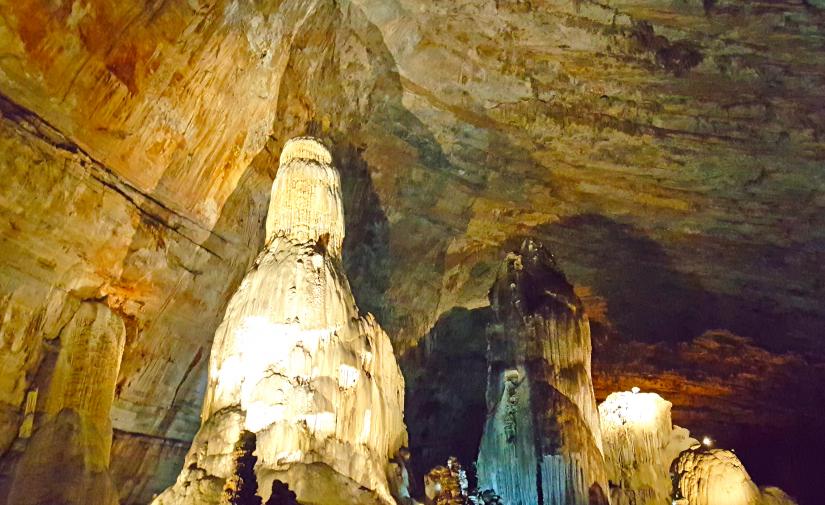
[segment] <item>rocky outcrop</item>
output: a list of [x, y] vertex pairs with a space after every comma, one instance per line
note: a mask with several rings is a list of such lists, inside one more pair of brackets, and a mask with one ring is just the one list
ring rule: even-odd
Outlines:
[[526, 505], [535, 503], [606, 504], [608, 491], [601, 448], [601, 434], [591, 378], [591, 345], [588, 321], [578, 298], [550, 254], [540, 243], [527, 239], [517, 253], [508, 253], [490, 293], [490, 301], [497, 318], [487, 331], [489, 368], [487, 396], [488, 414], [477, 462], [479, 488], [495, 490], [507, 503]]
[[20, 450], [24, 451], [16, 467], [8, 497], [8, 503], [23, 505], [57, 504], [64, 505], [118, 505], [118, 494], [108, 472], [112, 442], [112, 431], [110, 413], [125, 342], [124, 322], [104, 305], [93, 302], [82, 303], [59, 336], [60, 348], [46, 394], [42, 396], [45, 408], [31, 407], [39, 414], [33, 435], [25, 426], [21, 429]]
[[710, 449], [697, 445], [681, 453], [672, 466], [674, 488], [673, 503], [677, 505], [795, 505], [794, 501], [778, 488], [768, 488], [761, 490], [754, 484], [741, 462], [733, 452], [721, 449]]
[[632, 391], [612, 393], [599, 406], [605, 464], [610, 487], [611, 505], [659, 505], [668, 501], [671, 497], [672, 485], [669, 472], [671, 463], [684, 450], [699, 442], [691, 438], [687, 430], [671, 425], [671, 404], [656, 393], [643, 393], [636, 389]]
[[257, 435], [255, 472], [264, 501], [275, 479], [288, 484], [301, 502], [317, 504], [363, 503], [393, 503], [385, 472], [389, 459], [406, 441], [403, 413], [404, 383], [388, 338], [371, 315], [361, 318], [342, 270], [340, 254], [344, 228], [339, 176], [326, 149], [314, 139], [298, 137], [285, 145], [280, 158], [282, 164], [273, 185], [266, 246], [230, 301], [222, 324], [218, 327], [211, 355], [202, 423], [177, 482], [154, 501], [156, 505], [218, 504], [224, 481], [232, 476], [232, 448], [244, 429]]

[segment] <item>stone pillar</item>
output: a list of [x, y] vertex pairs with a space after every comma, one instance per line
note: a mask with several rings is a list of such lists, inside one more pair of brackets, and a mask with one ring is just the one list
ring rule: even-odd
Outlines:
[[223, 483], [231, 474], [231, 449], [243, 429], [257, 435], [256, 466], [259, 488], [265, 501], [276, 478], [296, 493], [299, 501], [319, 504], [392, 503], [386, 472], [390, 458], [407, 442], [402, 410], [404, 383], [388, 338], [371, 315], [360, 316], [343, 270], [341, 256], [344, 227], [339, 174], [331, 164], [331, 155], [319, 142], [308, 137], [287, 141], [280, 158], [280, 167], [272, 187], [265, 248], [233, 296], [214, 338], [201, 425], [177, 483], [156, 499], [155, 504], [217, 504]]
[[125, 328], [122, 320], [104, 305], [96, 302], [83, 302], [60, 336], [60, 349], [45, 399], [45, 408], [34, 421], [34, 429], [15, 471], [8, 502], [17, 505], [110, 505], [118, 503], [118, 497], [108, 472], [112, 439], [112, 429], [109, 417], [125, 343]]
[[479, 489], [493, 489], [508, 504], [581, 505], [607, 503], [607, 489], [601, 447], [601, 435], [591, 376], [591, 348], [589, 324], [580, 301], [550, 255], [542, 245], [532, 240], [526, 240], [518, 252], [509, 254], [501, 267], [490, 293], [490, 302], [497, 318], [487, 331], [489, 369], [487, 393], [488, 417], [482, 438], [478, 462]]

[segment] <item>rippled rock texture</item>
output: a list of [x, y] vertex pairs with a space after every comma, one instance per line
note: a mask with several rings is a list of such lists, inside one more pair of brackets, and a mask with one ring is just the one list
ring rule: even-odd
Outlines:
[[477, 465], [479, 489], [493, 489], [507, 503], [522, 505], [538, 503], [566, 503], [574, 505], [607, 505], [609, 493], [602, 451], [602, 439], [591, 376], [591, 347], [589, 324], [580, 301], [548, 251], [540, 243], [527, 239], [517, 252], [508, 254], [490, 291], [490, 301], [496, 318], [487, 331], [488, 347], [487, 418], [481, 440]]
[[[794, 424], [821, 431], [823, 422], [808, 414], [822, 396], [800, 393], [822, 369], [825, 320], [823, 134], [825, 127], [825, 61], [821, 58], [825, 23], [822, 0], [776, 2], [623, 0], [617, 2], [464, 0], [447, 4], [409, 0], [302, 1], [176, 0], [142, 3], [105, 0], [0, 0], [0, 312], [0, 451], [13, 445], [24, 417], [27, 392], [50, 370], [43, 349], [82, 301], [99, 300], [125, 321], [126, 339], [112, 414], [114, 433], [111, 470], [124, 503], [145, 503], [172, 481], [198, 426], [211, 341], [228, 301], [263, 244], [268, 194], [285, 139], [310, 132], [325, 138], [340, 169], [349, 235], [343, 246], [346, 269], [361, 307], [374, 312], [399, 349], [413, 357], [445, 317], [482, 309], [502, 253], [529, 235], [545, 240], [579, 290], [597, 336], [594, 352], [597, 396], [628, 389], [641, 379], [674, 402], [675, 421], [699, 432], [724, 428], [743, 441], [761, 439], [764, 471], [796, 485], [784, 488], [819, 498], [802, 483], [823, 472], [813, 461], [825, 448], [772, 435]], [[764, 391], [746, 365], [732, 373], [674, 366], [668, 359], [674, 349], [705, 349], [695, 339], [711, 328], [742, 335], [786, 387]], [[768, 463], [782, 449], [806, 461], [792, 471]], [[657, 362], [638, 363], [624, 348], [641, 348]]]
[[605, 464], [610, 489], [611, 505], [654, 505], [666, 503], [671, 499], [673, 488], [669, 471], [671, 464], [680, 453], [698, 442], [690, 437], [687, 430], [673, 425], [671, 419], [671, 403], [654, 393], [643, 393], [636, 389], [632, 391], [611, 393], [599, 406]]
[[681, 453], [673, 463], [671, 471], [674, 475], [674, 504], [679, 505], [706, 505], [717, 504], [740, 505], [795, 505], [794, 501], [778, 488], [759, 489], [753, 482], [742, 464], [733, 452], [720, 449], [711, 449], [695, 446]]
[[280, 157], [280, 168], [273, 185], [265, 248], [232, 297], [212, 347], [202, 423], [177, 482], [154, 501], [156, 505], [218, 505], [225, 482], [233, 476], [233, 449], [242, 434], [251, 434], [256, 462], [254, 470], [265, 501], [275, 480], [288, 483], [300, 502], [333, 505], [343, 503], [393, 504], [386, 476], [387, 463], [407, 441], [403, 417], [404, 382], [388, 338], [370, 314], [361, 318], [342, 270], [340, 254], [344, 231], [339, 175], [326, 148], [313, 138], [290, 139]]

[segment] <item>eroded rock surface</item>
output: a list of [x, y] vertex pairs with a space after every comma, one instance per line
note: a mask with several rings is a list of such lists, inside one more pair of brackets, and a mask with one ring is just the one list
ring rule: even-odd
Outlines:
[[[2, 0], [0, 24], [2, 112], [0, 210], [0, 451], [12, 445], [25, 413], [26, 395], [41, 364], [41, 343], [54, 336], [82, 300], [100, 299], [124, 319], [128, 337], [115, 398], [113, 468], [125, 503], [144, 503], [173, 480], [187, 444], [198, 429], [210, 343], [230, 296], [261, 247], [268, 193], [283, 140], [309, 131], [328, 139], [340, 168], [348, 222], [346, 267], [360, 304], [376, 314], [401, 351], [414, 345], [444, 313], [483, 306], [504, 246], [515, 246], [527, 234], [545, 239], [576, 284], [593, 320], [622, 336], [616, 345], [669, 342], [649, 353], [657, 360], [637, 366], [630, 352], [596, 353], [606, 372], [596, 380], [600, 397], [643, 381], [675, 402], [677, 422], [704, 431], [725, 424], [732, 436], [759, 441], [767, 463], [779, 449], [806, 456], [797, 469], [769, 468], [817, 503], [819, 492], [804, 486], [824, 471], [814, 463], [825, 447], [775, 436], [795, 416], [812, 430], [823, 430], [821, 420], [809, 419], [809, 394], [786, 403], [787, 391], [806, 390], [808, 369], [822, 369], [823, 295], [823, 138], [824, 123], [823, 1], [642, 1], [594, 2], [466, 0], [440, 4], [418, 0], [274, 1], [199, 0], [155, 2]], [[687, 343], [713, 327], [747, 337], [788, 387], [763, 393], [750, 373], [701, 377], [674, 368], [665, 358], [679, 341]], [[775, 363], [790, 351], [808, 366], [783, 368]], [[713, 401], [710, 409], [700, 407], [697, 397]], [[617, 367], [615, 354], [634, 365]], [[674, 387], [686, 381], [691, 395]]]
[[507, 503], [525, 505], [534, 503], [607, 504], [609, 494], [601, 446], [601, 433], [591, 377], [591, 346], [588, 320], [572, 287], [541, 244], [527, 239], [518, 252], [508, 254], [490, 291], [490, 302], [497, 317], [488, 329], [488, 371], [487, 394], [488, 415], [477, 461], [479, 489], [493, 489]]
[[671, 471], [674, 475], [674, 503], [678, 505], [706, 505], [717, 504], [740, 505], [795, 505], [794, 501], [780, 490], [773, 488], [761, 490], [754, 484], [741, 462], [732, 451], [720, 449], [708, 449], [697, 445], [680, 454], [673, 463]]
[[30, 426], [21, 427], [20, 459], [16, 466], [7, 499], [9, 504], [36, 505], [47, 503], [66, 505], [118, 505], [118, 493], [108, 471], [112, 441], [110, 413], [125, 342], [125, 329], [121, 319], [101, 303], [88, 302], [81, 304], [59, 336], [59, 351], [46, 394], [38, 395], [45, 404], [45, 408], [31, 407], [38, 415], [36, 431]]
[[672, 462], [682, 451], [699, 443], [690, 437], [688, 431], [673, 425], [671, 419], [671, 403], [654, 393], [643, 393], [636, 389], [632, 391], [611, 393], [599, 407], [606, 470], [610, 486], [611, 505], [655, 505], [666, 503], [672, 495], [672, 484], [669, 471]]
[[158, 505], [218, 504], [225, 481], [233, 474], [232, 450], [241, 434], [247, 431], [256, 434], [256, 472], [263, 500], [267, 500], [274, 479], [287, 483], [301, 502], [317, 504], [364, 503], [393, 504], [385, 470], [390, 459], [406, 442], [403, 409], [404, 384], [389, 339], [371, 315], [361, 317], [342, 269], [340, 255], [344, 229], [339, 176], [326, 149], [315, 139], [299, 138], [286, 143], [280, 158], [281, 166], [272, 188], [272, 205], [267, 223], [267, 241], [264, 249], [230, 301], [223, 321], [218, 328], [211, 353], [202, 424], [176, 483], [153, 502]]

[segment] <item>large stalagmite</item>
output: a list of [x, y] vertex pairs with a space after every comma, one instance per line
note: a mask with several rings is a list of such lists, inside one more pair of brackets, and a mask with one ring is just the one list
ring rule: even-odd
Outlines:
[[680, 452], [699, 442], [689, 437], [689, 430], [671, 425], [671, 404], [656, 393], [642, 393], [635, 389], [631, 392], [611, 393], [604, 402], [599, 405], [605, 466], [610, 484], [612, 505], [659, 505], [669, 502], [672, 486], [669, 471], [671, 463]]
[[[83, 302], [59, 336], [60, 347], [42, 408], [36, 407], [39, 417], [33, 433], [17, 466], [7, 503], [17, 505], [117, 505], [118, 495], [108, 472], [112, 439], [112, 427], [110, 413], [125, 343], [125, 329], [123, 321], [106, 306], [96, 302]], [[20, 434], [26, 438], [28, 429], [25, 422]]]
[[209, 375], [201, 425], [177, 482], [155, 500], [156, 504], [217, 504], [225, 481], [232, 474], [232, 449], [244, 429], [257, 434], [256, 467], [260, 493], [266, 501], [274, 479], [287, 483], [303, 504], [391, 503], [386, 474], [387, 460], [407, 441], [403, 417], [403, 381], [388, 338], [370, 314], [361, 318], [342, 268], [341, 255], [344, 225], [339, 176], [326, 149], [313, 138], [300, 138], [289, 141], [281, 153], [279, 171], [273, 185], [267, 224], [267, 244], [228, 305], [223, 322], [217, 329], [210, 360]]
[[598, 415], [591, 378], [591, 347], [589, 325], [580, 301], [548, 252], [537, 242], [525, 240], [519, 253], [508, 254], [489, 295], [497, 319], [488, 329], [488, 381], [487, 394], [488, 416], [482, 439], [478, 461], [479, 488], [492, 488], [510, 505], [592, 505], [608, 503]]

